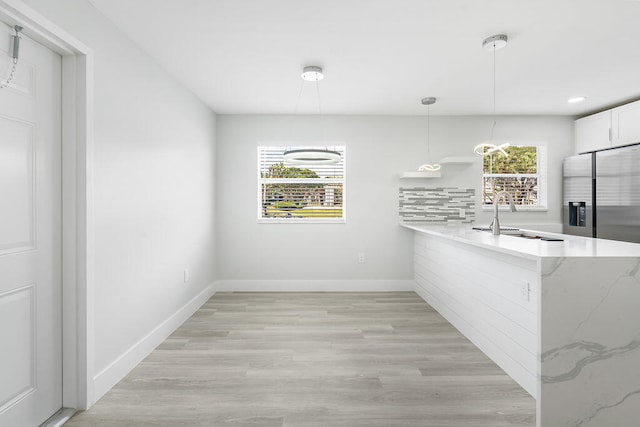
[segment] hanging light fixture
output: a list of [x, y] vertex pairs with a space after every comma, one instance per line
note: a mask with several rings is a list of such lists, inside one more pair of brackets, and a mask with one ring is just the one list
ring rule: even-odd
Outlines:
[[[427, 161], [429, 160], [430, 154], [430, 105], [433, 105], [436, 101], [436, 97], [426, 97], [421, 100], [422, 105], [427, 105]], [[441, 169], [441, 165], [437, 163], [429, 164], [431, 163], [426, 163], [421, 165], [418, 169], [418, 171], [423, 172], [435, 172]]]
[[499, 35], [494, 35], [487, 38], [483, 41], [483, 48], [493, 52], [493, 121], [489, 141], [486, 143], [479, 144], [474, 147], [474, 151], [476, 154], [485, 156], [497, 153], [502, 154], [507, 158], [508, 154], [504, 149], [510, 145], [510, 143], [504, 143], [500, 145], [493, 144], [493, 135], [496, 124], [496, 51], [506, 46], [508, 38], [505, 34], [501, 34]]
[[324, 77], [323, 71], [321, 67], [317, 66], [307, 66], [303, 68], [303, 72], [301, 76], [303, 80], [310, 82], [317, 82], [323, 79]]
[[284, 153], [284, 162], [292, 164], [336, 164], [340, 159], [340, 153], [336, 151], [332, 151], [327, 149], [297, 149], [295, 150], [289, 150]]
[[504, 149], [510, 145], [509, 143], [504, 143], [500, 145], [488, 143], [477, 144], [474, 148], [474, 152], [479, 155], [491, 155], [495, 153], [499, 153], [508, 158], [508, 154]]
[[[288, 150], [284, 152], [284, 159], [285, 163], [294, 164], [308, 164], [312, 165], [329, 164], [334, 164], [340, 161], [341, 155], [339, 152], [326, 149], [312, 148], [298, 149]], [[316, 86], [318, 105], [318, 113], [322, 116], [319, 87], [318, 82], [324, 78], [323, 68], [316, 66], [307, 66], [303, 68], [302, 79], [307, 82], [315, 82]], [[297, 112], [300, 96], [299, 95], [294, 114]]]

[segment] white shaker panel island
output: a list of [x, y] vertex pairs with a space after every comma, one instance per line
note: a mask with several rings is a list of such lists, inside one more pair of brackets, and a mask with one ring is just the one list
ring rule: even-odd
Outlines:
[[577, 426], [631, 426], [640, 424], [640, 244], [530, 231], [526, 233], [561, 239], [563, 241], [544, 241], [474, 230], [468, 225], [428, 225], [402, 222], [402, 226], [415, 232], [414, 272], [417, 293], [491, 358], [537, 400], [536, 425], [546, 427]]

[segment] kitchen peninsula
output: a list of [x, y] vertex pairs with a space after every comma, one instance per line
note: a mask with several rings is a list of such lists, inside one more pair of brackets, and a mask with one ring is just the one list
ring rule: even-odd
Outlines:
[[428, 225], [403, 222], [402, 226], [415, 232], [414, 269], [416, 292], [500, 366], [537, 400], [537, 426], [621, 426], [640, 419], [640, 255], [640, 244], [547, 233], [537, 233], [563, 241], [544, 241], [508, 235], [495, 236], [488, 232], [473, 230], [470, 225]]

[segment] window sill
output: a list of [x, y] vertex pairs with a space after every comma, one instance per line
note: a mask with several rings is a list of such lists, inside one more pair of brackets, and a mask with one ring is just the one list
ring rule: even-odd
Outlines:
[[345, 218], [332, 219], [308, 218], [269, 218], [265, 219], [261, 218], [257, 220], [257, 224], [342, 224], [347, 222]]

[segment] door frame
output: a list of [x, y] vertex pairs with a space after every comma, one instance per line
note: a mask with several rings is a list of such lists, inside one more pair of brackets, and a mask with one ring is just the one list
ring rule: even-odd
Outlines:
[[24, 34], [61, 55], [62, 59], [62, 237], [62, 317], [63, 387], [62, 406], [82, 410], [87, 409], [94, 403], [93, 376], [94, 369], [93, 298], [93, 198], [93, 55], [90, 49], [20, 0], [0, 0], [0, 20], [10, 25], [22, 25]]

